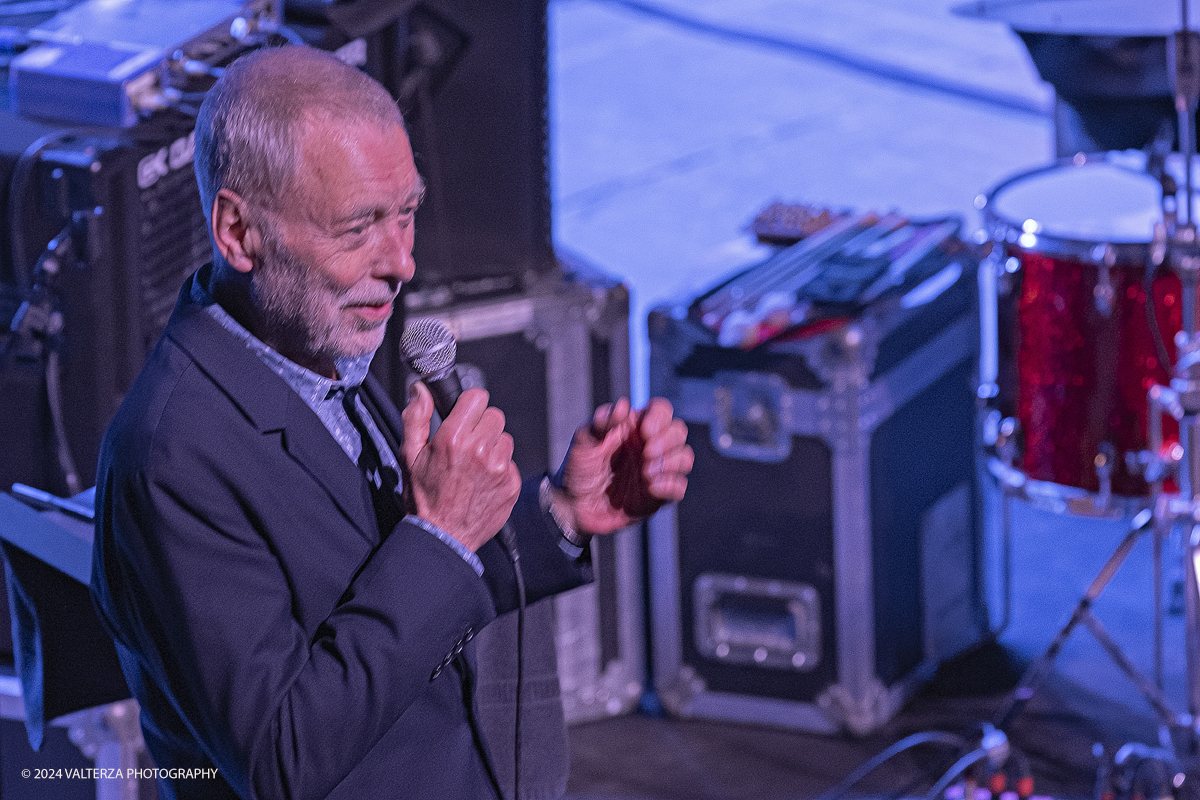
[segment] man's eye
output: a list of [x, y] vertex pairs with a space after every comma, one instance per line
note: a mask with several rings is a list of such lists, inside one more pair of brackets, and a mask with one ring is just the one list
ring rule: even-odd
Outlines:
[[368, 225], [364, 223], [350, 228], [348, 232], [353, 235], [360, 235], [366, 232]]

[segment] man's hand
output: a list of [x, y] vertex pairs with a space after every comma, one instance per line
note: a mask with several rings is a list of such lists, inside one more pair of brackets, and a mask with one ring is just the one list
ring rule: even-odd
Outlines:
[[432, 397], [424, 384], [415, 383], [402, 415], [404, 424], [403, 456], [407, 469], [405, 490], [412, 500], [414, 513], [447, 532], [473, 552], [497, 534], [508, 518], [520, 492], [520, 475], [512, 460], [513, 438], [504, 430], [505, 418], [499, 409], [488, 406], [489, 394], [480, 388], [466, 389], [432, 438], [429, 434], [434, 410]]
[[686, 444], [687, 428], [682, 421], [674, 418], [672, 405], [663, 398], [654, 398], [644, 410], [633, 411], [627, 399], [622, 398], [615, 403], [602, 406], [596, 410], [591, 424], [581, 427], [576, 433], [563, 468], [562, 488], [555, 491], [554, 500], [558, 509], [568, 514], [577, 532], [589, 534], [607, 534], [652, 514], [664, 505], [683, 498], [694, 459], [692, 449]]

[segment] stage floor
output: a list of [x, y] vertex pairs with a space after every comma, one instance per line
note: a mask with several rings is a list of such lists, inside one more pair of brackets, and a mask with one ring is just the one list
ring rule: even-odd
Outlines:
[[[1010, 705], [1011, 690], [1030, 662], [1044, 652], [1127, 529], [1125, 522], [1070, 518], [1018, 504], [1014, 513], [1012, 622], [999, 638], [944, 664], [937, 674], [889, 724], [868, 737], [828, 736], [745, 725], [635, 715], [572, 727], [571, 800], [690, 800], [698, 797], [729, 800], [801, 800], [820, 796], [867, 760], [907, 735], [932, 729], [967, 735], [984, 722], [998, 722]], [[1149, 705], [1082, 625], [1064, 645], [1049, 676], [1008, 730], [1012, 745], [1032, 760], [1038, 795], [1077, 798], [1090, 797], [1098, 763], [1092, 748], [1099, 743], [1109, 755], [1128, 742], [1158, 743], [1157, 721]], [[1137, 544], [1093, 609], [1130, 659], [1146, 676], [1153, 676], [1151, 581], [1152, 547], [1148, 537]], [[892, 760], [857, 786], [854, 795], [921, 796], [953, 762], [956, 753], [926, 744]], [[1165, 693], [1177, 711], [1185, 709], [1182, 616], [1165, 616]], [[1176, 563], [1168, 542], [1165, 574], [1171, 575]]]
[[[1011, 654], [994, 645], [952, 666], [888, 725], [868, 737], [826, 736], [759, 727], [695, 720], [679, 720], [634, 716], [577, 726], [572, 731], [572, 770], [569, 792], [570, 800], [800, 800], [820, 796], [873, 756], [907, 735], [926, 730], [966, 732], [1004, 712], [1008, 696], [974, 684], [987, 672], [991, 682], [1013, 677]], [[1037, 794], [1077, 798], [1088, 797], [1094, 777], [1091, 745], [1112, 731], [1107, 722], [1066, 715], [1058, 701], [1061, 681], [1056, 679], [1013, 725], [1013, 743], [1029, 756], [1035, 768]], [[847, 796], [920, 797], [954, 761], [957, 753], [946, 747], [925, 744], [896, 757], [862, 780]]]

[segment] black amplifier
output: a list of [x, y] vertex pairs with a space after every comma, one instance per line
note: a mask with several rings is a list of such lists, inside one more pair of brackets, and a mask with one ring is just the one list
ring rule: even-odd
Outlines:
[[[47, 313], [42, 334], [29, 333], [11, 340], [0, 366], [0, 391], [7, 412], [0, 417], [0, 488], [21, 481], [65, 496], [92, 485], [101, 435], [165, 325], [186, 276], [211, 259], [211, 248], [192, 168], [194, 136], [190, 118], [160, 115], [154, 123], [98, 135], [49, 127], [0, 111], [0, 220], [0, 305], [5, 329], [25, 299]], [[58, 410], [79, 485], [67, 486], [50, 410]], [[59, 245], [48, 272], [37, 267], [52, 240]]]

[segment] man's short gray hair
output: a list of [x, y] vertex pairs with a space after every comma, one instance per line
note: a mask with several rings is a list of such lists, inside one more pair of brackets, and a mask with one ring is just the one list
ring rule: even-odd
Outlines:
[[372, 122], [383, 127], [404, 122], [393, 100], [381, 84], [327, 52], [301, 46], [258, 49], [234, 61], [207, 94], [198, 113], [196, 129], [195, 170], [205, 215], [210, 220], [215, 195], [225, 187], [247, 200], [274, 209], [292, 187], [302, 133], [306, 124], [339, 126], [348, 122]]

